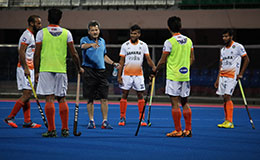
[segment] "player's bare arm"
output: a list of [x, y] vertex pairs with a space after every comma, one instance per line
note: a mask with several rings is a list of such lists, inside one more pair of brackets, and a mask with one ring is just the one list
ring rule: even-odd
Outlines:
[[77, 69], [81, 75], [82, 74], [84, 73], [84, 69], [80, 66], [80, 60], [77, 52], [74, 45], [74, 42], [69, 42], [68, 44], [69, 50], [73, 60], [76, 65]]
[[156, 68], [156, 67], [149, 54], [145, 54], [145, 57], [149, 66], [153, 69], [151, 70], [155, 70]]
[[40, 59], [40, 55], [42, 47], [42, 43], [36, 43], [36, 47], [34, 57], [34, 61], [35, 75], [35, 81], [38, 82], [39, 72]]
[[124, 56], [120, 56], [120, 61], [119, 62], [120, 66], [118, 70], [118, 82], [119, 84], [123, 84], [122, 81], [122, 74], [123, 68], [125, 61], [125, 57]]
[[106, 55], [104, 57], [105, 62], [111, 65], [112, 65], [118, 69], [120, 66], [120, 64], [118, 63], [116, 63], [112, 60]]
[[87, 49], [91, 47], [96, 48], [100, 47], [99, 46], [97, 43], [86, 43], [81, 45], [81, 49]]
[[248, 55], [246, 55], [242, 58], [243, 60], [243, 64], [239, 74], [237, 77], [237, 79], [243, 78], [243, 75], [250, 61]]
[[162, 66], [166, 63], [168, 55], [171, 53], [168, 52], [163, 52], [163, 53], [158, 63], [157, 62], [157, 66], [155, 70], [152, 71], [155, 72], [155, 73], [160, 70]]
[[30, 76], [30, 72], [26, 62], [25, 51], [26, 53], [27, 45], [25, 44], [21, 44], [21, 45], [18, 51], [19, 53], [19, 59], [22, 66], [24, 70], [24, 73], [26, 77], [29, 76]]
[[194, 53], [194, 49], [192, 47], [191, 51], [190, 60], [190, 66], [194, 63], [195, 59]]

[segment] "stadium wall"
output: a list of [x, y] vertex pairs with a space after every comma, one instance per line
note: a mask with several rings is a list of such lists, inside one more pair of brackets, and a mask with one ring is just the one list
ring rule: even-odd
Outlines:
[[[86, 29], [87, 24], [90, 20], [94, 19], [98, 20], [101, 24], [103, 29], [128, 29], [131, 25], [136, 23], [140, 25], [145, 29], [158, 29], [167, 28], [166, 22], [168, 17], [175, 15], [181, 17], [183, 21], [183, 28], [188, 29], [194, 29], [233, 28], [240, 29], [238, 28], [249, 29], [260, 28], [260, 9], [245, 9], [213, 10], [73, 10], [63, 9], [64, 15], [62, 21], [62, 26], [72, 29]], [[28, 24], [24, 23], [29, 15], [36, 14], [41, 16], [43, 21], [43, 26], [46, 26], [48, 24], [47, 19], [47, 10], [17, 10], [13, 9], [11, 10], [0, 10], [0, 29], [17, 29], [26, 28]]]

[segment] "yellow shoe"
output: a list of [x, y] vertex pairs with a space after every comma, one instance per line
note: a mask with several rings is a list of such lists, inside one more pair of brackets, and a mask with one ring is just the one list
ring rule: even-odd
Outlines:
[[225, 120], [222, 124], [220, 124], [216, 125], [220, 128], [223, 128], [224, 125], [230, 121]]
[[227, 121], [227, 123], [226, 123], [221, 127], [224, 128], [234, 128], [234, 124], [231, 122]]

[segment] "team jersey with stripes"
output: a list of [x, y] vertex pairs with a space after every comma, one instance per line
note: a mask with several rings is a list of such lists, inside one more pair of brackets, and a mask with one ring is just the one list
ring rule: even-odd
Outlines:
[[[25, 58], [27, 65], [29, 69], [34, 69], [33, 60], [33, 58], [35, 50], [35, 39], [33, 33], [28, 29], [26, 29], [23, 33], [19, 40], [18, 49], [19, 50], [22, 44], [27, 46], [25, 53]], [[21, 67], [20, 61], [19, 59], [17, 67]]]
[[236, 79], [236, 78], [239, 73], [241, 64], [241, 57], [246, 56], [247, 54], [243, 46], [243, 45], [240, 44], [236, 42], [232, 41], [231, 45], [228, 47], [226, 47], [226, 46], [221, 49], [220, 60], [221, 61], [220, 76], [232, 78]]
[[120, 56], [125, 57], [124, 69], [123, 70], [123, 75], [132, 76], [142, 76], [143, 74], [142, 66], [143, 62], [144, 55], [147, 54], [149, 55], [149, 51], [148, 47], [146, 43], [140, 40], [135, 44], [131, 43], [131, 42], [129, 39], [128, 41], [121, 45]]

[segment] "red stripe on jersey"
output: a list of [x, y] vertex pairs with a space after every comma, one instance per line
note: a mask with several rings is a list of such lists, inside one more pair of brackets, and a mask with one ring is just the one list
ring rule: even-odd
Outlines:
[[24, 43], [26, 42], [21, 42], [21, 45], [25, 45], [28, 46], [30, 44]]

